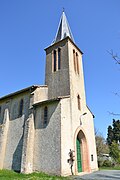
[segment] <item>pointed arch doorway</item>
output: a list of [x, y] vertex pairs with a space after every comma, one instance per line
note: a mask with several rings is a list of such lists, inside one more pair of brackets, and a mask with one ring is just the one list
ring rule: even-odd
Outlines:
[[76, 143], [77, 157], [77, 167], [78, 173], [81, 172], [82, 172], [82, 163], [81, 150], [81, 142], [77, 136]]
[[76, 167], [77, 173], [84, 172], [89, 172], [90, 170], [89, 161], [88, 154], [88, 150], [86, 138], [84, 132], [81, 130], [80, 130], [77, 135], [76, 140]]

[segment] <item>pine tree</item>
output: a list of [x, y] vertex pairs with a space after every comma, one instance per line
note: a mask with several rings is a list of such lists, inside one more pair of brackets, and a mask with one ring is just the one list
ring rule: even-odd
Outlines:
[[116, 122], [113, 118], [113, 128], [114, 140], [116, 143], [120, 142], [120, 120], [116, 120]]
[[111, 145], [114, 140], [117, 144], [118, 143], [120, 142], [120, 120], [117, 120], [113, 119], [113, 123], [112, 126], [108, 126], [108, 128], [107, 141], [108, 145]]
[[108, 126], [108, 128], [107, 141], [108, 145], [111, 145], [114, 138], [114, 136], [112, 126]]
[[110, 155], [114, 160], [116, 164], [120, 164], [120, 120], [117, 120], [113, 119], [113, 123], [112, 126], [108, 126], [107, 142], [109, 146], [110, 154]]

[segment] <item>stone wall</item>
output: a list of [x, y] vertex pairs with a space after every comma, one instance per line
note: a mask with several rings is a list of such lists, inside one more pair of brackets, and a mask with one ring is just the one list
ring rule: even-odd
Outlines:
[[[46, 71], [45, 84], [48, 85], [48, 98], [51, 99], [60, 96], [65, 96], [70, 94], [69, 74], [68, 54], [68, 46], [67, 39], [63, 39], [65, 40], [59, 42], [59, 43], [54, 44], [48, 48], [46, 50]], [[58, 48], [61, 48], [61, 66], [60, 70], [53, 71], [53, 63], [54, 59], [53, 52], [55, 49], [57, 53], [58, 52]], [[58, 60], [58, 55], [57, 58]]]
[[[35, 120], [35, 134], [34, 153], [34, 170], [41, 171], [48, 173], [56, 174], [60, 175], [61, 173], [61, 157], [60, 153], [61, 139], [61, 109], [59, 101], [55, 101], [48, 104], [44, 104], [36, 107]], [[47, 125], [44, 126], [44, 107], [47, 106], [48, 108], [48, 118]]]
[[[2, 107], [1, 121], [1, 125], [3, 123], [4, 113], [3, 113], [7, 108], [9, 115], [9, 125], [7, 134], [4, 138], [4, 141], [6, 141], [6, 145], [4, 157], [3, 168], [8, 169], [13, 169], [16, 171], [20, 171], [21, 169], [21, 159], [22, 155], [23, 139], [24, 125], [26, 120], [27, 120], [29, 112], [30, 95], [27, 91], [27, 93], [24, 93], [11, 97], [0, 102], [0, 106]], [[23, 99], [23, 110], [22, 115], [19, 114], [20, 104], [21, 99]]]

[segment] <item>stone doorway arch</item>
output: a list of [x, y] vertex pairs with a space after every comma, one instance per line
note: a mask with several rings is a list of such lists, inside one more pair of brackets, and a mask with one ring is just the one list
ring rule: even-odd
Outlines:
[[90, 168], [89, 157], [89, 152], [88, 148], [87, 141], [85, 134], [82, 129], [78, 129], [80, 130], [76, 132], [75, 141], [75, 173], [77, 174], [81, 172], [90, 172]]

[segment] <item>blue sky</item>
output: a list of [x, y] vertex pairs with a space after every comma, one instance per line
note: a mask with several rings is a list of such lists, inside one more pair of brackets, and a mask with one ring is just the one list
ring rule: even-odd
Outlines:
[[84, 52], [83, 59], [87, 104], [95, 116], [95, 127], [106, 137], [107, 128], [109, 124], [111, 124], [113, 118], [119, 119], [120, 117], [109, 115], [108, 111], [116, 113], [120, 113], [120, 97], [114, 95], [114, 91], [120, 93], [120, 65], [117, 66], [107, 51], [112, 49], [120, 55], [120, 0], [83, 0], [85, 1], [77, 0], [51, 0], [53, 1], [46, 0], [42, 1], [38, 0], [1, 0], [0, 3], [0, 75], [1, 79], [0, 84], [0, 97], [10, 93], [35, 84], [44, 84], [45, 55], [44, 48], [49, 46], [53, 40], [55, 36], [63, 7], [65, 8], [65, 12], [77, 46]]

